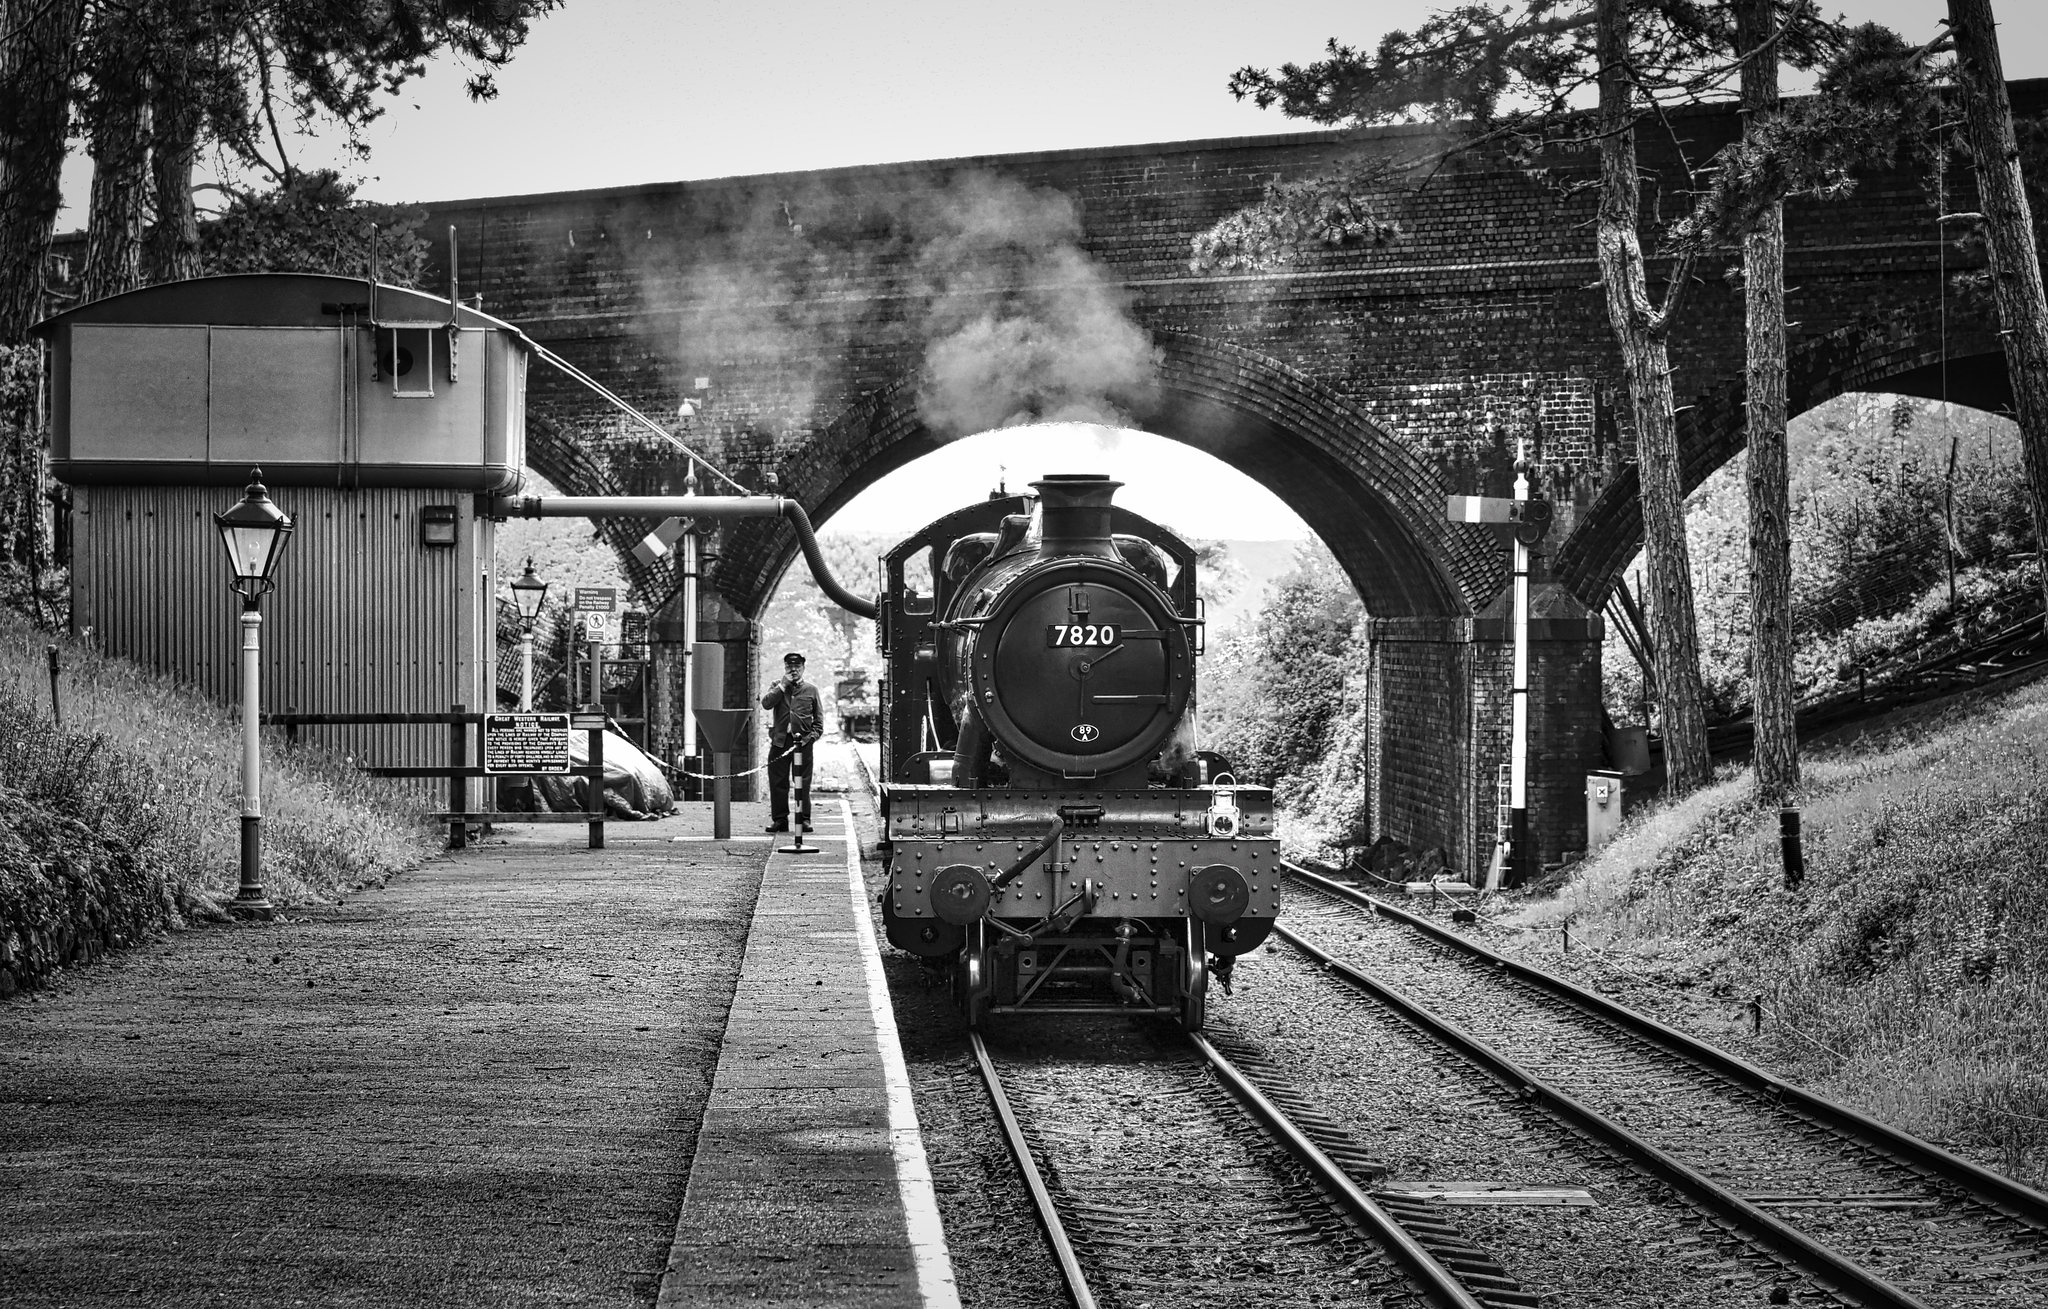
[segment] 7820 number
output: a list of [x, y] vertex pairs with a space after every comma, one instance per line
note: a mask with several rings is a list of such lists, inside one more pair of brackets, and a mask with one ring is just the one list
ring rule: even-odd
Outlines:
[[1114, 624], [1082, 624], [1064, 625], [1057, 624], [1047, 626], [1047, 643], [1049, 648], [1109, 647], [1116, 644], [1120, 637], [1120, 628]]

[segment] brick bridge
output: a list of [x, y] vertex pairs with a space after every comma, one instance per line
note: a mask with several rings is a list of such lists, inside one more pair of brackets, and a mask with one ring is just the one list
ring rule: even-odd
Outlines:
[[[1561, 512], [1545, 561], [1560, 585], [1543, 590], [1533, 693], [1532, 809], [1545, 859], [1583, 843], [1583, 771], [1600, 766], [1598, 602], [1641, 543], [1630, 435], [1591, 245], [1592, 196], [1543, 186], [1491, 158], [1454, 161], [1418, 192], [1386, 197], [1397, 239], [1306, 253], [1275, 272], [1194, 271], [1190, 238], [1278, 182], [1315, 176], [1361, 155], [1400, 155], [1424, 143], [1422, 129], [1399, 128], [1004, 156], [433, 204], [429, 230], [459, 229], [462, 289], [652, 414], [667, 414], [706, 377], [705, 407], [687, 437], [747, 486], [794, 495], [820, 520], [882, 476], [955, 437], [1021, 414], [1093, 413], [1203, 449], [1274, 491], [1320, 535], [1355, 582], [1373, 622], [1373, 831], [1446, 850], [1454, 868], [1472, 868], [1489, 849], [1495, 771], [1506, 756], [1502, 550], [1486, 530], [1444, 523], [1445, 492], [1507, 494], [1517, 439], [1525, 439]], [[1942, 291], [1942, 276], [1979, 260], [1937, 241], [1937, 198], [1918, 176], [1866, 178], [1850, 201], [1793, 204], [1787, 218], [1793, 412], [1850, 390], [1895, 390], [1998, 407], [2006, 400], [2003, 364], [1985, 306]], [[1743, 445], [1741, 294], [1723, 273], [1734, 253], [1707, 265], [1672, 342], [1688, 488]], [[586, 392], [536, 369], [529, 440], [530, 464], [567, 494], [680, 489], [674, 453], [620, 423]], [[704, 615], [710, 635], [741, 644], [795, 550], [786, 527], [755, 524], [725, 532]], [[1673, 188], [1676, 144], [1702, 160], [1737, 130], [1733, 111], [1710, 108], [1641, 134], [1644, 167]], [[668, 594], [672, 579], [625, 556], [625, 568], [652, 596]], [[752, 694], [753, 659], [729, 658], [732, 700]], [[2048, 106], [2048, 81], [2014, 84], [2021, 113]], [[1951, 177], [1948, 211], [1974, 208], [1967, 177]], [[1591, 178], [1591, 157], [1566, 160], [1555, 180]], [[646, 525], [608, 526], [621, 556]], [[1222, 522], [1179, 524], [1197, 534], [1229, 536]]]

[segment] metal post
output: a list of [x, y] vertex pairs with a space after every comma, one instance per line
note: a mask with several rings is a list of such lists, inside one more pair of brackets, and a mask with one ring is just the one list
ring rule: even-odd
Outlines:
[[59, 688], [59, 647], [55, 644], [48, 644], [46, 650], [51, 689], [53, 724], [61, 728], [62, 722]]
[[589, 849], [605, 849], [604, 824], [605, 802], [604, 767], [604, 733], [601, 721], [599, 726], [590, 729], [588, 755], [595, 772], [590, 779], [591, 812], [593, 816], [589, 824]]
[[[1517, 885], [1532, 874], [1528, 832], [1527, 789], [1529, 567], [1529, 550], [1518, 529], [1513, 543], [1513, 625], [1512, 728], [1510, 770], [1510, 882]], [[1525, 505], [1530, 499], [1526, 461], [1518, 457], [1513, 499]]]
[[533, 649], [533, 630], [531, 623], [522, 625], [520, 641], [521, 661], [521, 688], [519, 705], [522, 712], [530, 712], [532, 707]]
[[240, 852], [240, 887], [228, 910], [233, 917], [272, 920], [275, 912], [265, 893], [261, 873], [260, 724], [260, 598], [245, 595], [240, 619], [242, 631], [241, 666], [242, 692], [242, 804]]
[[713, 836], [716, 840], [726, 840], [731, 838], [732, 763], [734, 755], [727, 750], [713, 754]]
[[1781, 807], [1780, 816], [1781, 850], [1783, 865], [1783, 881], [1786, 888], [1796, 890], [1802, 885], [1805, 869], [1801, 828], [1801, 810], [1795, 806]]
[[589, 705], [594, 712], [602, 712], [603, 659], [602, 646], [596, 638], [592, 637], [589, 643], [588, 656], [589, 686]]
[[[467, 825], [465, 815], [467, 808], [467, 780], [457, 771], [452, 771], [449, 780], [450, 831], [448, 844], [450, 849], [464, 849], [467, 844]], [[467, 767], [467, 724], [461, 720], [466, 711], [466, 704], [456, 703], [451, 706], [453, 718], [450, 727], [450, 770], [460, 770]]]

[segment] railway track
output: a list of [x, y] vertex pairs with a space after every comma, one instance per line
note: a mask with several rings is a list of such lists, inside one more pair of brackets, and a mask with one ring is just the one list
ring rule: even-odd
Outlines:
[[2048, 1303], [2048, 1197], [1795, 1087], [1751, 1065], [1526, 964], [1508, 959], [1439, 925], [1303, 869], [1289, 870], [1312, 895], [1292, 899], [1289, 924], [1278, 933], [1334, 977], [1341, 977], [1579, 1133], [1659, 1178], [1728, 1229], [1852, 1304], [1918, 1309], [2005, 1306], [2015, 1309]]
[[[1009, 1052], [1004, 1073], [981, 1035], [972, 1035], [973, 1052], [1005, 1136], [1062, 1270], [1072, 1303], [1083, 1309], [1102, 1303], [1241, 1304], [1253, 1288], [1266, 1304], [1324, 1303], [1334, 1298], [1417, 1303], [1449, 1309], [1525, 1309], [1540, 1302], [1423, 1200], [1373, 1195], [1369, 1180], [1383, 1170], [1341, 1126], [1238, 1064], [1212, 1041], [1161, 1031], [1079, 1041], [1086, 1054], [1051, 1057], [1039, 1041]], [[1174, 1180], [1193, 1182], [1198, 1191], [1146, 1185], [1145, 1174], [1176, 1155], [1190, 1162]], [[1121, 1135], [1102, 1145], [1105, 1122]]]

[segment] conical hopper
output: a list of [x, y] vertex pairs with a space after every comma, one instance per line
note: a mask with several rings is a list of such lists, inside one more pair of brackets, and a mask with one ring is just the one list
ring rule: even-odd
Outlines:
[[735, 752], [737, 744], [750, 725], [754, 709], [723, 709], [699, 708], [694, 711], [705, 748], [716, 754], [727, 754]]

